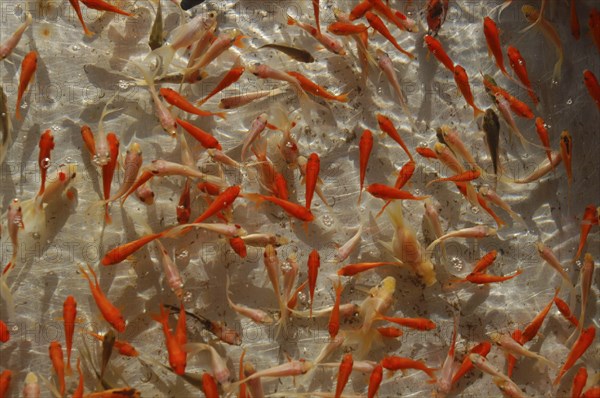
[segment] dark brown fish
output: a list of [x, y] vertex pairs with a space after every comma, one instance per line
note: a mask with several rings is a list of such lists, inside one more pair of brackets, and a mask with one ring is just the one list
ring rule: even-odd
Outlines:
[[494, 174], [497, 174], [499, 161], [499, 136], [500, 126], [498, 117], [494, 111], [490, 108], [488, 108], [485, 113], [483, 123], [483, 129], [486, 135], [486, 141], [490, 155], [492, 159]]
[[162, 46], [164, 42], [163, 22], [162, 13], [161, 0], [159, 0], [158, 3], [155, 20], [152, 26], [150, 34], [148, 43], [151, 49], [154, 50]]
[[102, 380], [108, 363], [112, 354], [113, 348], [116, 340], [116, 336], [113, 330], [111, 328], [104, 336], [102, 344], [102, 361], [101, 366], [100, 379]]
[[309, 63], [315, 62], [313, 56], [308, 52], [304, 50], [284, 45], [274, 44], [267, 44], [260, 47], [258, 49], [267, 48], [271, 48], [279, 51], [300, 62]]

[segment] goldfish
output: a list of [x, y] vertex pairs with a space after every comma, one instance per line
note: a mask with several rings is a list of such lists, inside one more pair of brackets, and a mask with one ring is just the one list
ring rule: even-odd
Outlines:
[[148, 43], [149, 47], [154, 50], [160, 47], [164, 44], [164, 25], [162, 13], [162, 8], [160, 0], [157, 6], [155, 18], [151, 28]]
[[211, 43], [209, 47], [199, 58], [193, 65], [187, 67], [186, 73], [192, 73], [197, 70], [202, 70], [225, 51], [234, 45], [239, 48], [244, 48], [245, 46], [242, 41], [245, 37], [238, 29], [232, 29], [217, 36], [215, 40]]
[[514, 278], [519, 275], [524, 271], [520, 269], [510, 275], [503, 276], [491, 275], [484, 273], [472, 273], [468, 275], [464, 280], [458, 280], [461, 281], [467, 281], [476, 284], [483, 284], [504, 282]]
[[206, 372], [203, 372], [202, 377], [202, 390], [206, 398], [219, 398], [219, 394], [218, 387], [215, 380], [212, 375]]
[[103, 189], [105, 208], [105, 215], [104, 219], [105, 223], [109, 224], [112, 222], [108, 208], [108, 202], [111, 196], [110, 191], [115, 170], [117, 166], [119, 147], [119, 141], [117, 137], [114, 133], [108, 133], [106, 138], [109, 145], [110, 157], [110, 161], [106, 165], [102, 166], [102, 171]]
[[561, 73], [561, 69], [564, 57], [562, 43], [559, 35], [555, 28], [543, 17], [543, 12], [539, 11], [534, 7], [530, 5], [523, 5], [521, 10], [526, 19], [533, 25], [538, 25], [548, 40], [555, 46], [558, 59], [554, 66], [553, 75], [553, 80], [557, 82], [559, 81]]
[[16, 47], [20, 41], [24, 33], [27, 29], [32, 23], [32, 15], [27, 11], [25, 20], [7, 40], [0, 44], [0, 61], [1, 61], [8, 57]]
[[85, 395], [85, 398], [140, 398], [141, 396], [140, 392], [134, 388], [128, 387], [123, 387], [121, 388], [108, 389], [103, 391], [95, 392]]
[[64, 364], [62, 348], [59, 342], [55, 341], [51, 341], [49, 348], [49, 354], [53, 367], [58, 379], [59, 385], [59, 390], [62, 396], [64, 396], [66, 386], [65, 385], [65, 381]]
[[[469, 355], [466, 355], [460, 367], [456, 371], [453, 376], [451, 382], [453, 386], [461, 377], [474, 367], [472, 363]], [[488, 342], [482, 342], [473, 347], [469, 352], [469, 354], [474, 353], [480, 355], [485, 358], [491, 349], [491, 344]]]
[[578, 338], [573, 345], [570, 352], [567, 357], [564, 364], [560, 369], [552, 385], [556, 385], [560, 383], [560, 381], [566, 372], [570, 369], [592, 344], [595, 338], [596, 332], [596, 328], [593, 326], [591, 326], [586, 329], [582, 331]]
[[367, 394], [368, 398], [374, 398], [376, 395], [380, 386], [381, 382], [383, 378], [383, 367], [379, 362], [376, 366], [371, 373], [369, 380], [368, 390]]
[[259, 324], [270, 324], [274, 322], [273, 318], [267, 313], [259, 309], [255, 309], [242, 305], [236, 304], [231, 300], [230, 296], [231, 292], [229, 287], [230, 285], [230, 279], [228, 274], [226, 280], [226, 296], [229, 307], [239, 314], [250, 319], [255, 322]]
[[263, 195], [255, 193], [246, 193], [242, 196], [245, 198], [255, 202], [255, 203], [259, 204], [265, 201], [268, 201], [276, 205], [286, 212], [289, 216], [294, 217], [302, 221], [306, 222], [310, 222], [314, 220], [314, 216], [311, 211], [304, 206], [299, 205], [295, 203], [272, 196]]
[[436, 182], [448, 182], [446, 181], [455, 182], [469, 182], [479, 178], [481, 174], [479, 170], [468, 170], [464, 172], [450, 177], [443, 178], [439, 178], [428, 182], [425, 186], [428, 186]]
[[432, 53], [438, 60], [443, 65], [451, 72], [454, 72], [454, 63], [448, 55], [444, 49], [441, 43], [431, 35], [425, 35], [424, 38], [425, 43], [430, 53]]
[[5, 397], [9, 389], [12, 377], [12, 371], [5, 369], [0, 374], [0, 397]]
[[22, 389], [23, 398], [39, 398], [41, 392], [37, 376], [32, 372], [28, 372], [25, 378], [23, 390]]
[[283, 364], [274, 366], [274, 367], [257, 371], [248, 375], [243, 379], [235, 383], [236, 384], [246, 383], [253, 380], [267, 377], [271, 377], [298, 376], [307, 373], [314, 366], [312, 362], [302, 359], [298, 360], [290, 360]]
[[99, 379], [102, 381], [107, 366], [112, 355], [112, 352], [115, 344], [116, 338], [114, 331], [110, 330], [102, 336], [102, 346], [101, 369]]
[[8, 211], [7, 215], [9, 235], [13, 247], [13, 251], [10, 262], [4, 267], [2, 274], [4, 277], [14, 266], [18, 256], [18, 250], [19, 246], [18, 241], [18, 236], [19, 230], [23, 230], [25, 226], [23, 222], [23, 211], [20, 200], [18, 198], [14, 198], [10, 203], [8, 207]]
[[435, 329], [437, 327], [434, 322], [426, 318], [411, 318], [391, 317], [379, 314], [379, 319], [394, 323], [403, 326], [413, 329], [423, 331], [427, 331]]
[[469, 105], [473, 108], [474, 114], [474, 118], [476, 119], [484, 114], [482, 110], [475, 105], [473, 95], [470, 88], [468, 76], [464, 68], [460, 65], [456, 64], [454, 67], [454, 79], [457, 86], [461, 92], [467, 103]]
[[554, 298], [554, 303], [558, 309], [561, 314], [570, 322], [576, 327], [580, 324], [579, 323], [576, 317], [572, 314], [570, 309], [567, 303], [557, 297]]
[[[140, 356], [138, 352], [130, 343], [121, 340], [115, 339], [113, 345], [118, 351], [120, 355], [128, 357], [135, 357]], [[95, 338], [100, 341], [104, 341], [107, 335], [101, 335], [84, 329], [84, 332]]]
[[495, 59], [496, 64], [501, 71], [505, 76], [509, 77], [508, 73], [504, 65], [504, 61], [503, 56], [499, 35], [499, 31], [495, 23], [491, 18], [486, 16], [483, 21], [484, 33], [486, 40], [488, 48], [488, 55], [493, 55]]
[[173, 115], [163, 102], [159, 96], [154, 83], [154, 76], [152, 76], [150, 71], [143, 66], [134, 61], [130, 61], [141, 73], [149, 89], [152, 100], [153, 98], [155, 113], [164, 131], [168, 133], [172, 138], [176, 137], [176, 132], [177, 124]]
[[409, 122], [414, 130], [414, 132], [418, 130], [413, 117], [409, 109], [399, 84], [393, 64], [388, 54], [378, 49], [377, 52], [377, 61], [378, 65], [387, 78], [390, 82], [398, 100], [398, 103], [409, 120]]
[[50, 165], [50, 155], [55, 146], [54, 142], [54, 138], [50, 129], [43, 132], [39, 142], [39, 147], [38, 164], [40, 168], [41, 176], [41, 185], [39, 190], [37, 196], [43, 195], [45, 189], [46, 177], [47, 171]]
[[489, 107], [485, 112], [482, 127], [485, 133], [485, 139], [492, 162], [494, 173], [496, 175], [498, 174], [499, 162], [500, 161], [499, 154], [499, 138], [500, 126], [497, 114]]
[[399, 134], [397, 130], [390, 119], [384, 115], [379, 113], [375, 115], [380, 129], [384, 132], [391, 138], [400, 145], [411, 161], [414, 160], [408, 148]]
[[94, 138], [93, 133], [91, 129], [88, 125], [83, 125], [80, 130], [83, 142], [91, 157], [93, 158], [96, 154], [96, 147]]
[[600, 53], [600, 11], [596, 8], [591, 8], [589, 15], [588, 24], [593, 41], [599, 53]]
[[169, 253], [163, 245], [160, 239], [156, 239], [155, 242], [157, 247], [161, 254], [161, 261], [163, 268], [164, 276], [171, 291], [175, 294], [177, 298], [181, 300], [184, 293], [183, 288], [184, 284], [178, 268], [174, 261], [170, 257]]
[[399, 51], [406, 56], [411, 59], [415, 59], [415, 56], [402, 48], [380, 18], [375, 14], [369, 11], [365, 12], [365, 16], [371, 27], [378, 32], [383, 36]]
[[373, 6], [370, 1], [371, 0], [362, 0], [353, 8], [349, 15], [349, 20], [352, 21], [360, 18], [363, 17], [366, 12], [370, 10]]
[[546, 123], [538, 116], [535, 120], [536, 131], [541, 142], [545, 149], [548, 160], [551, 162], [551, 153], [550, 142]]
[[572, 138], [567, 130], [563, 130], [560, 137], [560, 142], [561, 156], [566, 170], [569, 188], [571, 186], [573, 177], [572, 176], [572, 161], [571, 163], [572, 155]]
[[593, 204], [588, 204], [585, 209], [580, 226], [580, 240], [577, 251], [574, 257], [573, 262], [577, 261], [580, 257], [582, 253], [590, 231], [593, 225], [598, 225], [599, 221], [595, 216], [596, 211]]
[[537, 166], [533, 172], [527, 176], [520, 179], [514, 179], [510, 181], [513, 183], [519, 184], [523, 184], [530, 183], [536, 181], [541, 178], [547, 174], [552, 170], [562, 161], [562, 157], [561, 153], [553, 152], [551, 155], [552, 161], [545, 160], [541, 165]]
[[73, 296], [69, 295], [65, 300], [63, 304], [63, 314], [65, 333], [65, 338], [67, 350], [67, 361], [66, 372], [69, 376], [72, 372], [70, 363], [73, 338], [73, 336], [75, 325], [75, 320], [77, 312], [77, 304]]
[[88, 281], [91, 292], [98, 308], [107, 322], [116, 330], [121, 334], [125, 331], [126, 324], [120, 311], [110, 302], [101, 289], [95, 272], [88, 263], [88, 268], [94, 279], [94, 285], [85, 269], [81, 266], [79, 266], [79, 270], [84, 278]]
[[539, 330], [542, 325], [545, 318], [549, 312], [552, 307], [554, 302], [554, 298], [558, 296], [560, 289], [556, 289], [554, 297], [549, 302], [540, 312], [523, 330], [521, 339], [517, 341], [521, 344], [524, 344], [530, 341], [537, 335]]
[[317, 153], [311, 153], [307, 161], [305, 179], [306, 184], [305, 201], [305, 207], [310, 211], [311, 204], [313, 195], [317, 184], [320, 167], [320, 159]]
[[305, 63], [311, 63], [315, 61], [315, 60], [311, 53], [303, 49], [298, 48], [284, 45], [276, 44], [267, 44], [258, 48], [260, 49], [265, 48], [269, 48], [274, 49], [283, 53], [287, 55], [297, 61]]
[[400, 261], [410, 267], [415, 274], [419, 277], [426, 286], [431, 286], [437, 281], [434, 269], [429, 257], [424, 255], [420, 244], [415, 233], [404, 221], [401, 205], [397, 203], [393, 203], [388, 210], [388, 214], [395, 230], [391, 244], [387, 243], [383, 245]]
[[9, 330], [7, 326], [4, 322], [0, 320], [0, 342], [5, 343], [10, 340], [10, 334]]
[[573, 37], [577, 40], [579, 40], [580, 36], [580, 26], [579, 19], [577, 13], [576, 6], [576, 2], [575, 0], [571, 0], [570, 3], [570, 29]]
[[308, 260], [307, 266], [308, 270], [309, 290], [310, 294], [310, 316], [312, 316], [312, 307], [317, 278], [318, 276], [318, 271], [320, 267], [320, 256], [317, 250], [313, 249], [309, 255]]
[[25, 55], [21, 64], [21, 71], [19, 79], [18, 93], [17, 98], [15, 112], [15, 116], [17, 120], [23, 120], [20, 112], [21, 103], [24, 92], [26, 91], [36, 71], [37, 67], [38, 57], [37, 52], [31, 51]]
[[214, 113], [206, 111], [201, 110], [193, 105], [184, 97], [175, 91], [169, 88], [161, 88], [159, 91], [162, 97], [170, 104], [189, 113], [200, 116], [218, 116], [223, 119], [226, 118], [225, 114], [221, 112]]
[[510, 65], [513, 70], [520, 80], [527, 88], [528, 93], [533, 103], [537, 105], [539, 103], [539, 99], [533, 90], [529, 78], [526, 66], [526, 62], [520, 53], [518, 49], [510, 45], [507, 49], [507, 55], [510, 61]]
[[363, 263], [349, 264], [341, 268], [336, 273], [341, 276], [353, 276], [357, 274], [371, 269], [389, 265], [404, 265], [400, 262], [365, 262]]
[[163, 332], [165, 336], [165, 341], [169, 358], [169, 363], [174, 372], [179, 375], [183, 375], [185, 372], [187, 352], [186, 352], [171, 331], [168, 324], [168, 314], [163, 305], [161, 303], [160, 308], [160, 314], [152, 315], [152, 318], [161, 324], [163, 328]]
[[[414, 173], [416, 166], [415, 161], [410, 160], [405, 163], [399, 171], [397, 178], [394, 184], [394, 189], [400, 190], [412, 177]], [[377, 213], [376, 218], [378, 218], [383, 212], [387, 206], [392, 203], [392, 199], [389, 199], [384, 205], [381, 210]]]
[[560, 262], [556, 257], [552, 250], [546, 246], [541, 242], [536, 242], [536, 248], [538, 253], [541, 258], [547, 263], [567, 282], [570, 287], [574, 286], [573, 285], [569, 276], [562, 266], [561, 266]]
[[585, 366], [581, 366], [578, 370], [573, 380], [571, 392], [571, 398], [578, 398], [580, 397], [585, 386], [588, 378], [588, 374], [587, 370]]
[[490, 76], [486, 75], [484, 77], [484, 84], [486, 88], [486, 91], [489, 91], [495, 95], [495, 99], [497, 100], [500, 98], [499, 96], [503, 97], [508, 103], [512, 111], [519, 116], [528, 119], [533, 119], [534, 115], [530, 108], [526, 104], [510, 94], [507, 91], [496, 85], [494, 80]]
[[366, 31], [368, 28], [366, 25], [362, 24], [355, 25], [355, 24], [338, 21], [329, 25], [327, 29], [330, 33], [337, 35], [344, 36], [359, 34]]
[[348, 95], [344, 94], [336, 95], [332, 94], [300, 73], [292, 71], [288, 71], [287, 74], [297, 79], [303, 89], [307, 92], [316, 96], [318, 96], [328, 100], [333, 100], [341, 102], [348, 102]]
[[434, 241], [426, 248], [427, 252], [429, 252], [438, 244], [447, 239], [452, 238], [474, 238], [479, 239], [491, 236], [497, 236], [497, 230], [493, 228], [489, 227], [485, 225], [477, 225], [475, 226], [466, 228], [454, 231], [447, 233]]
[[437, 396], [444, 396], [449, 393], [452, 387], [452, 378], [453, 372], [455, 351], [456, 339], [458, 331], [459, 319], [459, 315], [455, 313], [454, 318], [454, 324], [452, 338], [448, 352], [448, 353], [441, 368], [441, 374], [437, 381], [435, 392], [436, 392]]
[[585, 321], [585, 314], [591, 288], [594, 270], [595, 266], [593, 257], [590, 253], [586, 253], [584, 257], [583, 265], [580, 271], [581, 275], [580, 288], [581, 286], [581, 312], [578, 324], [578, 328], [581, 332], [581, 330]]
[[8, 100], [3, 88], [0, 84], [0, 166], [3, 163], [12, 139], [12, 133], [13, 129], [10, 115], [8, 111]]
[[335, 393], [335, 398], [340, 398], [343, 392], [344, 388], [348, 381], [350, 375], [352, 371], [354, 361], [351, 353], [347, 353], [349, 354], [345, 354], [340, 363], [339, 371], [338, 372], [338, 376]]
[[419, 147], [415, 148], [415, 150], [418, 154], [426, 158], [431, 159], [438, 159], [436, 152], [429, 148], [423, 147]]
[[208, 149], [212, 148], [216, 149], [221, 150], [222, 148], [218, 140], [213, 136], [207, 132], [196, 126], [186, 121], [176, 118], [176, 123], [180, 125], [186, 131], [198, 141], [203, 147]]
[[441, 28], [442, 24], [445, 22], [448, 11], [449, 5], [449, 0], [428, 0], [427, 3], [425, 13], [426, 11], [426, 20], [428, 27], [428, 34], [432, 34], [435, 36]]
[[370, 185], [365, 189], [373, 196], [385, 200], [399, 199], [402, 200], [424, 200], [431, 196], [414, 196], [409, 192], [398, 189], [383, 184], [375, 183]]
[[589, 70], [585, 69], [583, 72], [584, 80], [584, 84], [586, 87], [590, 96], [591, 96], [600, 111], [600, 85], [595, 75]]
[[293, 18], [289, 15], [287, 15], [287, 26], [295, 25], [306, 31], [324, 46], [328, 50], [336, 55], [345, 56], [346, 52], [341, 42], [329, 35], [322, 32], [309, 24], [298, 21]]
[[[74, 9], [81, 24], [85, 35], [89, 37], [93, 36], [94, 34], [93, 32], [88, 29], [86, 25], [84, 20], [79, 2], [81, 0], [69, 0], [70, 3], [73, 8]], [[159, 7], [160, 9], [160, 4]]]
[[532, 358], [547, 364], [552, 367], [556, 367], [556, 364], [544, 357], [523, 347], [517, 342], [513, 338], [506, 334], [501, 334], [493, 331], [490, 335], [491, 340], [497, 344], [506, 352], [511, 354], [515, 356], [524, 356]]
[[395, 356], [387, 356], [382, 359], [381, 364], [385, 369], [393, 371], [400, 370], [411, 369], [415, 369], [420, 370], [426, 373], [430, 378], [432, 383], [437, 380], [434, 373], [435, 369], [427, 367], [423, 361], [418, 361], [403, 357]]
[[335, 339], [337, 335], [339, 330], [340, 304], [341, 298], [341, 294], [343, 290], [343, 285], [339, 279], [335, 287], [335, 302], [333, 307], [331, 313], [328, 325], [328, 329], [329, 333], [331, 339]]
[[[236, 66], [234, 65], [227, 73], [210, 93], [197, 102], [198, 107], [202, 105], [211, 98], [226, 88], [238, 81], [245, 71], [245, 66]], [[225, 109], [229, 109], [229, 107], [224, 107]]]
[[133, 14], [122, 10], [117, 7], [112, 5], [108, 3], [103, 0], [80, 0], [86, 7], [100, 11], [105, 11], [120, 14], [130, 18]]
[[152, 233], [145, 235], [138, 239], [128, 243], [119, 246], [115, 248], [108, 251], [104, 256], [101, 261], [101, 265], [107, 266], [117, 264], [123, 261], [134, 253], [146, 244], [163, 236], [165, 232], [159, 233]]
[[360, 203], [360, 201], [363, 189], [367, 166], [372, 149], [373, 145], [373, 138], [372, 133], [369, 129], [365, 129], [360, 139], [359, 146], [359, 172], [360, 186], [358, 202]]
[[286, 91], [284, 88], [279, 88], [272, 90], [265, 90], [255, 91], [248, 93], [241, 93], [232, 97], [228, 97], [222, 98], [219, 102], [219, 108], [226, 109], [232, 109], [249, 104], [251, 102], [259, 99], [278, 95]]

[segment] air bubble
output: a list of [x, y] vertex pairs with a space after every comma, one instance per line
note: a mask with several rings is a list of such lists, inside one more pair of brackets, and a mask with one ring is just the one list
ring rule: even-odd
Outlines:
[[292, 269], [291, 265], [290, 265], [289, 261], [285, 261], [281, 266], [281, 270], [283, 273], [287, 273], [291, 271]]
[[183, 298], [183, 302], [186, 303], [190, 303], [192, 299], [193, 296], [191, 292], [189, 291], [188, 291], [184, 293]]
[[333, 223], [333, 219], [328, 215], [324, 215], [323, 218], [323, 224], [328, 227], [330, 227]]
[[129, 88], [129, 83], [123, 80], [119, 80], [118, 84], [119, 85], [117, 86], [123, 90], [125, 90]]
[[475, 214], [479, 213], [480, 209], [478, 208], [480, 207], [475, 206], [471, 207], [471, 212]]
[[182, 250], [182, 251], [178, 253], [176, 257], [180, 259], [182, 259], [188, 257], [189, 253], [188, 250]]
[[566, 103], [568, 105], [572, 105], [573, 101], [572, 98], [569, 98]]
[[72, 48], [73, 52], [74, 50], [75, 52], [80, 50], [80, 47], [76, 45], [73, 45]]
[[307, 295], [305, 293], [301, 292], [299, 293], [298, 294], [298, 299], [301, 303], [306, 304], [307, 300]]
[[451, 266], [456, 270], [461, 272], [464, 267], [464, 264], [462, 260], [456, 257], [452, 257], [450, 261]]

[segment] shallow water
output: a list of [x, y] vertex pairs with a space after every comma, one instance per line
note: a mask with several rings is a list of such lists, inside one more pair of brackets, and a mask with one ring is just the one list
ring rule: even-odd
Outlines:
[[[5, 303], [0, 318], [10, 326], [11, 340], [0, 347], [0, 368], [13, 370], [11, 394], [18, 396], [28, 371], [51, 377], [48, 344], [57, 339], [64, 345], [62, 303], [70, 293], [78, 300], [78, 328], [106, 332], [110, 326], [103, 320], [76, 265], [89, 263], [96, 268], [102, 288], [127, 319], [127, 331], [118, 337], [131, 342], [146, 358], [168, 364], [161, 327], [149, 317], [164, 303], [178, 302], [163, 279], [159, 253], [151, 243], [122, 264], [104, 268], [98, 262], [109, 249], [177, 223], [176, 208], [183, 183], [182, 177], [155, 178], [151, 184], [157, 199], [150, 207], [131, 196], [121, 209], [116, 202], [111, 206], [112, 224], [103, 227], [102, 208], [91, 206], [102, 198], [102, 178], [81, 142], [80, 126], [87, 123], [96, 133], [103, 106], [116, 95], [103, 126], [119, 136], [121, 154], [134, 142], [140, 143], [145, 163], [158, 158], [180, 162], [180, 144], [160, 129], [147, 87], [135, 83], [142, 76], [127, 60], [142, 62], [149, 51], [147, 40], [155, 14], [153, 2], [114, 2], [137, 16], [129, 18], [85, 10], [84, 19], [96, 36], [85, 37], [68, 1], [2, 1], [2, 41], [22, 22], [26, 7], [35, 20], [12, 55], [0, 63], [1, 83], [8, 98], [9, 112], [13, 117], [22, 56], [32, 49], [39, 53], [38, 70], [22, 104], [23, 123], [12, 117], [13, 139], [2, 167], [0, 195], [4, 212], [0, 258], [4, 267], [14, 250], [7, 232], [6, 211], [11, 199], [31, 200], [39, 188], [38, 142], [41, 131], [51, 129], [55, 142], [48, 173], [50, 184], [60, 163], [77, 162], [77, 176], [72, 185], [73, 198], [60, 197], [45, 209], [45, 218], [25, 215], [17, 264], [7, 280], [15, 299], [16, 316], [9, 320]], [[491, 173], [491, 159], [472, 112], [456, 89], [453, 77], [423, 46], [424, 19], [416, 35], [390, 28], [400, 45], [418, 57], [410, 62], [379, 35], [370, 36], [370, 46], [388, 52], [419, 130], [413, 132], [385, 76], [373, 65], [366, 85], [362, 85], [354, 41], [343, 40], [349, 56], [334, 56], [299, 28], [286, 25], [286, 13], [314, 24], [311, 2], [208, 1], [191, 12], [218, 11], [218, 33], [236, 27], [248, 36], [245, 49], [232, 48], [207, 68], [208, 78], [181, 91], [192, 100], [209, 92], [240, 55], [246, 65], [261, 61], [275, 68], [300, 71], [335, 94], [349, 93], [349, 103], [322, 102], [321, 115], [308, 122], [295, 112], [298, 124], [293, 130], [302, 154], [320, 154], [322, 186], [330, 208], [315, 195], [312, 208], [316, 218], [306, 232], [275, 206], [237, 199], [233, 219], [250, 233], [269, 232], [285, 235], [291, 242], [277, 249], [281, 262], [295, 252], [300, 266], [300, 281], [305, 280], [308, 253], [316, 247], [322, 260], [314, 307], [330, 306], [335, 298], [330, 277], [340, 266], [331, 263], [336, 247], [346, 242], [362, 222], [366, 228], [360, 244], [345, 263], [393, 260], [380, 241], [389, 242], [394, 231], [388, 217], [373, 218], [384, 203], [364, 192], [358, 206], [358, 142], [365, 127], [373, 130], [375, 141], [365, 182], [393, 184], [398, 169], [409, 159], [396, 143], [381, 134], [374, 115], [379, 112], [390, 117], [411, 150], [436, 143], [435, 129], [444, 123], [455, 127], [481, 167]], [[600, 77], [600, 59], [586, 26], [593, 1], [577, 2], [582, 34], [578, 42], [570, 35], [567, 3], [551, 1], [545, 15], [562, 37], [565, 59], [559, 84], [551, 84], [555, 50], [538, 29], [517, 33], [527, 25], [520, 12], [521, 0], [502, 13], [499, 24], [504, 51], [509, 44], [519, 47], [541, 105], [532, 111], [547, 122], [553, 150], [559, 150], [559, 133], [567, 128], [573, 138], [573, 183], [569, 190], [563, 165], [534, 184], [498, 184], [498, 193], [525, 219], [527, 226], [514, 225], [507, 212], [496, 210], [509, 225], [492, 238], [447, 241], [447, 264], [436, 254], [434, 262], [440, 283], [426, 289], [408, 269], [383, 268], [346, 280], [341, 302], [362, 302], [366, 291], [388, 275], [397, 279], [394, 305], [388, 315], [431, 318], [439, 327], [430, 333], [405, 330], [404, 337], [375, 346], [367, 359], [378, 360], [389, 353], [424, 360], [430, 368], [442, 366], [451, 338], [453, 305], [461, 310], [456, 360], [491, 331], [509, 332], [526, 324], [550, 301], [561, 278], [538, 258], [534, 243], [540, 240], [553, 249], [573, 280], [579, 279], [578, 266], [571, 263], [579, 242], [579, 224], [586, 204], [600, 204], [598, 111], [582, 82], [582, 70], [589, 69]], [[289, 329], [275, 339], [276, 327], [257, 326], [229, 309], [225, 297], [226, 274], [231, 275], [234, 302], [277, 312], [277, 306], [262, 260], [263, 249], [250, 248], [242, 261], [222, 238], [196, 231], [183, 238], [163, 240], [185, 278], [185, 307], [214, 320], [223, 321], [243, 335], [243, 347], [215, 344], [235, 376], [242, 348], [258, 370], [286, 362], [286, 357], [314, 359], [328, 339], [326, 318], [315, 321], [293, 319]], [[503, 77], [487, 53], [481, 20], [498, 2], [452, 0], [448, 16], [438, 36], [451, 58], [467, 70], [476, 103], [484, 110], [492, 105], [478, 72], [492, 74], [500, 85], [531, 106], [525, 91]], [[424, 187], [429, 180], [451, 175], [446, 168], [416, 155], [417, 169], [406, 189], [416, 195], [431, 194], [440, 205], [443, 230], [451, 231], [478, 223], [496, 226], [485, 212], [470, 206], [453, 186], [447, 183]], [[241, 142], [253, 119], [263, 111], [276, 118], [279, 106], [289, 113], [299, 108], [295, 93], [289, 89], [283, 94], [228, 112], [227, 119], [185, 117], [215, 136], [227, 154], [239, 161]], [[113, 386], [134, 386], [145, 396], [190, 396], [198, 390], [166, 370], [114, 355], [105, 378]], [[556, 373], [530, 360], [518, 361], [513, 380], [531, 396], [567, 395], [575, 370], [584, 364], [591, 373], [600, 366], [597, 343], [564, 378], [557, 392], [550, 387]], [[500, 156], [505, 176], [526, 176], [546, 158], [543, 150], [532, 146], [526, 151], [502, 123]], [[573, 330], [554, 307], [530, 348], [561, 364], [569, 351], [564, 343]], [[494, 248], [501, 254], [489, 273], [504, 275], [523, 268], [523, 274], [508, 282], [482, 287], [464, 284], [451, 292], [441, 286], [454, 277], [465, 277], [481, 256]], [[337, 371], [320, 368], [308, 378], [264, 382], [266, 393], [332, 391]], [[384, 380], [379, 396], [427, 396], [432, 389], [421, 372], [409, 371]], [[281, 132], [266, 130], [271, 159], [288, 180], [291, 200], [304, 204], [304, 188], [295, 172], [287, 169], [277, 150]], [[463, 396], [500, 395], [489, 376], [473, 371], [453, 392]], [[404, 216], [423, 245], [432, 239], [424, 224], [422, 202], [404, 201]], [[255, 48], [274, 41], [310, 50], [317, 62], [302, 65], [275, 51]], [[226, 91], [227, 95], [286, 86], [274, 80], [260, 80], [248, 72]], [[260, 191], [254, 166], [242, 171], [224, 167], [227, 184], [241, 184], [244, 192]], [[347, 12], [355, 2], [321, 1], [321, 27], [333, 22], [335, 6]], [[598, 277], [596, 273], [586, 313], [586, 325], [598, 325]], [[162, 1], [166, 35], [179, 24], [181, 16], [172, 2]], [[194, 376], [211, 369], [206, 353], [189, 358], [187, 371]], [[365, 395], [369, 376], [354, 372], [345, 392]], [[389, 3], [416, 19], [425, 2], [413, 0], [411, 5], [396, 0]], [[188, 319], [188, 341], [210, 341], [213, 337]], [[517, 124], [529, 142], [538, 143], [533, 121], [517, 118]], [[594, 227], [585, 247], [596, 259], [600, 256], [598, 227]], [[504, 370], [503, 352], [495, 346], [487, 359]], [[86, 392], [100, 389], [86, 365]], [[580, 303], [563, 289], [561, 295], [578, 315]], [[200, 214], [206, 203], [200, 195], [193, 201], [192, 216]], [[88, 338], [87, 342], [99, 364], [100, 345]], [[77, 333], [72, 362], [73, 366], [84, 339]], [[203, 107], [216, 112], [221, 93]], [[185, 66], [187, 58], [176, 56], [172, 70]], [[339, 361], [345, 349], [338, 349], [327, 361]], [[359, 327], [357, 320], [342, 324], [344, 331]], [[122, 181], [122, 169], [111, 186], [114, 193]], [[76, 387], [76, 377], [67, 379], [68, 393]], [[298, 305], [307, 309], [307, 291]]]

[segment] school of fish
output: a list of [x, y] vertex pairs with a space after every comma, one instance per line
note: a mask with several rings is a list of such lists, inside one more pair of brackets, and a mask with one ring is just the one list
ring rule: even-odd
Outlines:
[[[0, 397], [121, 397], [166, 396], [308, 397], [485, 396], [527, 397], [542, 396], [600, 397], [597, 263], [600, 253], [599, 114], [600, 7], [593, 1], [511, 0], [475, 3], [458, 0], [318, 0], [261, 2], [198, 0], [15, 0], [13, 13], [4, 13], [0, 46], [0, 152], [2, 205], [0, 299]], [[86, 80], [86, 89], [104, 92], [95, 99], [75, 97], [66, 108], [44, 96], [44, 84], [60, 85], [61, 67]], [[78, 62], [55, 64], [57, 42], [77, 53]], [[450, 88], [432, 104], [431, 89]], [[577, 98], [564, 98], [566, 80]], [[41, 308], [40, 319], [31, 320], [30, 308]], [[415, 73], [424, 80], [418, 84], [406, 77]], [[63, 31], [78, 39], [64, 42]], [[64, 17], [49, 21], [52, 10]], [[42, 108], [54, 115], [50, 124]]]

